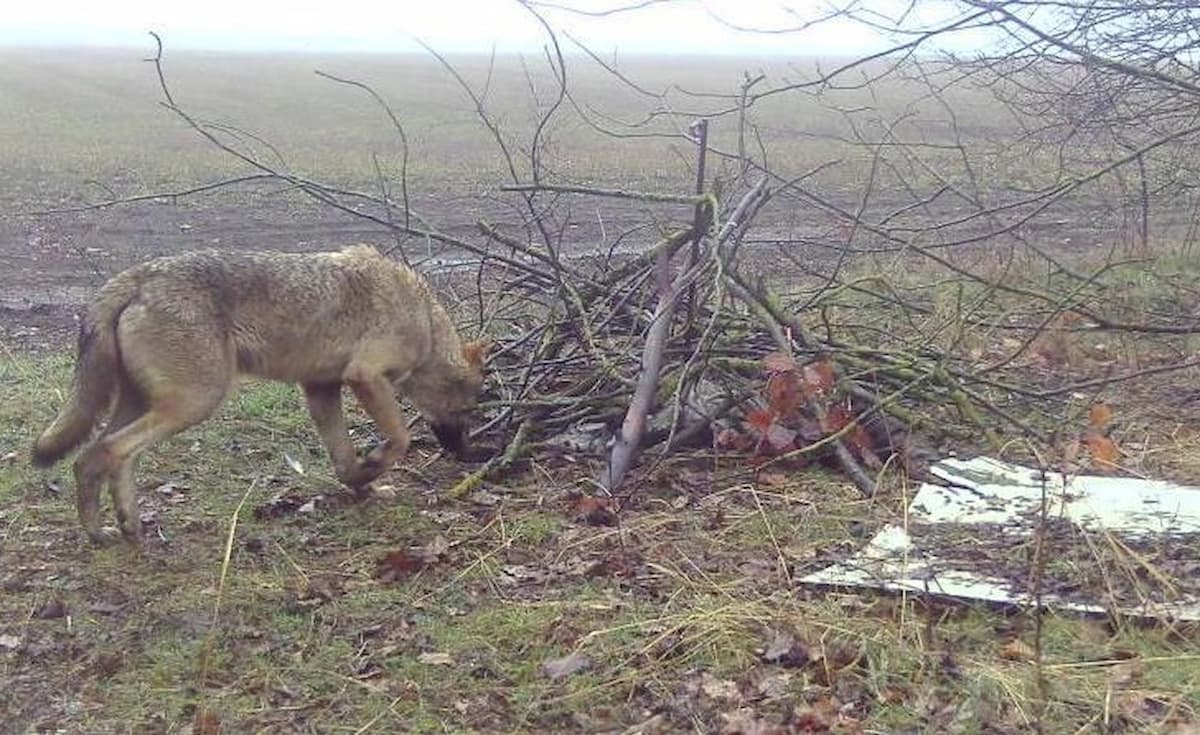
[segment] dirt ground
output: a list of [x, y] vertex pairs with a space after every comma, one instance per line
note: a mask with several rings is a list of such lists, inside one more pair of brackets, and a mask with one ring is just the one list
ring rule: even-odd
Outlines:
[[165, 200], [136, 203], [105, 210], [26, 217], [0, 218], [0, 291], [0, 340], [18, 349], [42, 349], [58, 346], [73, 338], [74, 314], [104, 280], [124, 268], [151, 257], [206, 247], [238, 249], [317, 250], [363, 240], [384, 242], [378, 228], [364, 227], [362, 220], [325, 209], [276, 201], [274, 206], [253, 206], [216, 197], [175, 203]]

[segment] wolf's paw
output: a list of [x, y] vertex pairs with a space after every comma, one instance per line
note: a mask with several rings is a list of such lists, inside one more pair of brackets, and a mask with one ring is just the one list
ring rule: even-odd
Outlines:
[[349, 487], [354, 489], [356, 493], [361, 495], [367, 492], [367, 486], [381, 475], [386, 469], [383, 463], [368, 457], [358, 462], [356, 466], [341, 479]]
[[88, 534], [91, 541], [96, 547], [103, 548], [114, 546], [122, 540], [123, 536], [122, 532], [118, 528], [111, 526], [105, 526], [99, 528], [95, 531]]

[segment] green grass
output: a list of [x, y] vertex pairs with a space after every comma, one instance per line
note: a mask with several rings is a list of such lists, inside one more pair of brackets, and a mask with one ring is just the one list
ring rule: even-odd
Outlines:
[[[898, 511], [899, 498], [863, 503], [834, 476], [811, 470], [769, 487], [711, 477], [712, 491], [693, 496], [698, 467], [665, 466], [646, 499], [623, 512], [620, 527], [590, 527], [571, 518], [568, 474], [556, 489], [519, 477], [494, 508], [439, 500], [459, 470], [439, 462], [418, 475], [394, 472], [397, 498], [260, 519], [251, 511], [277, 493], [333, 497], [338, 493], [294, 389], [257, 382], [248, 384], [211, 420], [152, 451], [141, 468], [143, 510], [153, 511], [168, 545], [151, 536], [141, 556], [122, 548], [95, 551], [82, 544], [68, 495], [47, 495], [44, 480], [57, 476], [68, 494], [65, 465], [41, 474], [18, 459], [0, 465], [0, 636], [17, 636], [25, 653], [0, 650], [0, 678], [19, 683], [0, 693], [0, 702], [24, 727], [53, 726], [75, 731], [180, 729], [207, 711], [230, 730], [591, 732], [629, 727], [658, 714], [671, 727], [717, 732], [730, 714], [744, 707], [775, 723], [790, 711], [809, 712], [843, 730], [980, 732], [1029, 730], [1041, 718], [1047, 732], [1068, 732], [1106, 722], [1132, 731], [1166, 732], [1169, 720], [1192, 718], [1200, 702], [1200, 646], [1194, 626], [1161, 626], [1047, 615], [1042, 638], [1045, 687], [1038, 687], [1035, 662], [1004, 653], [1015, 637], [1033, 646], [1032, 616], [952, 603], [927, 604], [886, 595], [821, 593], [789, 583], [789, 578], [820, 563], [818, 555], [858, 545], [851, 522], [872, 528]], [[22, 451], [60, 403], [70, 363], [59, 356], [0, 359], [0, 451]], [[451, 547], [436, 563], [394, 582], [378, 580], [375, 565], [390, 551], [429, 544], [440, 535]], [[811, 661], [796, 669], [760, 659], [775, 630], [788, 631]], [[218, 610], [223, 549], [235, 507], [252, 484], [247, 506], [240, 515]], [[560, 680], [549, 678], [542, 664], [573, 654], [587, 657], [589, 666]], [[35, 612], [52, 599], [65, 602], [71, 618], [39, 619]], [[280, 459], [284, 450], [303, 458], [307, 473], [299, 477]], [[152, 489], [165, 481], [184, 487], [176, 503]], [[1136, 661], [1136, 673], [1117, 678], [1124, 659]], [[671, 484], [683, 469], [692, 476], [682, 487]]]

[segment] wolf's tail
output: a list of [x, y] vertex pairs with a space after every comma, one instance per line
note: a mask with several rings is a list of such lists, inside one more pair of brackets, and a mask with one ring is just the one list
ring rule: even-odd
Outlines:
[[121, 367], [116, 331], [121, 312], [137, 297], [138, 283], [133, 274], [121, 274], [106, 284], [81, 321], [78, 338], [77, 357], [70, 397], [51, 424], [35, 442], [32, 452], [32, 463], [38, 467], [49, 467], [84, 441], [111, 404]]

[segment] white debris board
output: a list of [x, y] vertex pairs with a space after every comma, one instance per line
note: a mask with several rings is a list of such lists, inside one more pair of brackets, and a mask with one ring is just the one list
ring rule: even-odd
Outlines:
[[909, 505], [907, 524], [886, 526], [856, 555], [802, 578], [802, 583], [902, 591], [1023, 605], [1032, 604], [1035, 533], [1041, 523], [1043, 494], [1046, 500], [1042, 602], [1049, 607], [1091, 612], [1111, 611], [1151, 617], [1200, 620], [1200, 488], [1126, 477], [1070, 476], [1065, 485], [1063, 476], [984, 457], [969, 460], [943, 459], [929, 470], [946, 485], [924, 483]]

